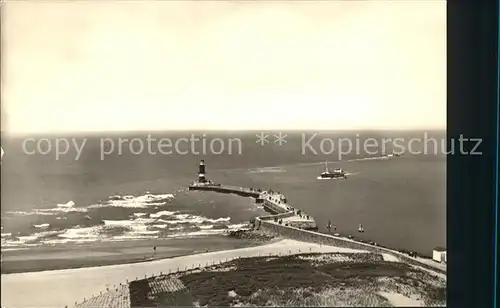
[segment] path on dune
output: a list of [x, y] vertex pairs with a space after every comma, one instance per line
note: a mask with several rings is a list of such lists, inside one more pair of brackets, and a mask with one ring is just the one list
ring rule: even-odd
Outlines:
[[26, 273], [6, 274], [1, 274], [1, 289], [2, 293], [1, 302], [1, 307], [14, 307], [18, 308], [27, 307], [56, 307], [73, 306], [75, 301], [82, 302], [84, 298], [89, 298], [110, 287], [132, 280], [154, 274], [165, 273], [179, 269], [190, 268], [194, 265], [202, 265], [221, 262], [238, 257], [252, 257], [272, 254], [272, 255], [293, 253], [299, 253], [315, 252], [331, 253], [336, 252], [365, 252], [357, 250], [322, 245], [292, 240], [283, 240], [276, 243], [254, 247], [206, 253], [173, 258], [140, 263], [95, 267]]

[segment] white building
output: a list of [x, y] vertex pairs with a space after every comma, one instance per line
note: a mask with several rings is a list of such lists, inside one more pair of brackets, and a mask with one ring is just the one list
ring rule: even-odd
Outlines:
[[438, 247], [433, 250], [433, 260], [440, 263], [446, 263], [447, 261], [447, 254], [446, 249], [441, 247]]

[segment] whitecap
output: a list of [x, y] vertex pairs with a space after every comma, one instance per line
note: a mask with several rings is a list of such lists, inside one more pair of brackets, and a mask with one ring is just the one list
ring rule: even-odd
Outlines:
[[158, 206], [165, 205], [169, 199], [175, 198], [173, 194], [160, 194], [156, 195], [150, 194], [139, 196], [129, 196], [131, 195], [123, 196], [112, 196], [107, 202], [96, 204], [91, 205], [87, 208], [119, 207], [128, 208], [147, 208], [151, 206]]
[[175, 214], [177, 212], [167, 211], [162, 211], [148, 215], [152, 218], [158, 218], [164, 216], [171, 216]]
[[59, 234], [58, 237], [63, 238], [67, 240], [67, 242], [73, 240], [80, 240], [95, 241], [99, 239], [100, 238], [99, 233], [99, 228], [94, 226], [95, 227], [81, 227], [77, 226], [77, 227], [65, 230], [64, 233]]
[[215, 226], [213, 225], [203, 225], [198, 227], [201, 229], [211, 229]]
[[45, 215], [49, 216], [50, 215], [56, 215], [60, 213], [81, 212], [85, 212], [89, 211], [85, 208], [81, 208], [75, 207], [75, 205], [74, 201], [68, 201], [67, 203], [61, 204], [57, 204], [56, 207], [52, 208], [44, 209], [34, 209], [30, 211], [13, 211], [7, 212], [8, 214], [22, 216]]
[[45, 229], [49, 227], [51, 225], [47, 223], [43, 223], [45, 224], [34, 225], [35, 228]]

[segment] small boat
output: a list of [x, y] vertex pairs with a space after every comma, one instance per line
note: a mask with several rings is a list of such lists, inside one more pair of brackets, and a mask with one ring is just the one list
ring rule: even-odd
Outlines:
[[363, 233], [364, 233], [364, 230], [361, 223], [360, 225], [359, 223], [358, 232]]
[[387, 155], [388, 158], [399, 157], [403, 156], [402, 155], [402, 153], [397, 153], [393, 151], [392, 153]]

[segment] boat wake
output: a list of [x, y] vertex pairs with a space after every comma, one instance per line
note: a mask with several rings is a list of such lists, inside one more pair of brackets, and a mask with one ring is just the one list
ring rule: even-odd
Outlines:
[[334, 178], [322, 178], [320, 175], [319, 177], [318, 175], [317, 180], [346, 180], [342, 177]]
[[285, 170], [280, 167], [263, 167], [265, 168], [261, 168], [251, 169], [250, 168], [249, 173], [279, 173], [286, 172]]
[[[307, 167], [320, 165], [325, 163], [324, 161], [322, 162], [315, 162], [299, 163], [283, 165], [265, 167], [261, 168], [249, 169], [249, 173], [265, 173], [282, 172], [286, 172], [285, 167]], [[331, 164], [363, 161], [382, 160], [388, 160], [394, 157], [390, 155], [385, 155], [381, 156], [360, 158], [345, 160], [333, 161], [329, 161], [326, 163]], [[240, 168], [232, 168], [230, 169], [218, 169], [212, 170], [215, 172], [240, 171], [246, 169]]]
[[352, 173], [346, 173], [347, 176], [359, 175], [361, 173], [359, 172], [356, 172]]
[[342, 161], [340, 162], [354, 162], [359, 161], [376, 160], [386, 160], [390, 158], [390, 156], [386, 155], [383, 156], [371, 157], [355, 159], [353, 159]]

